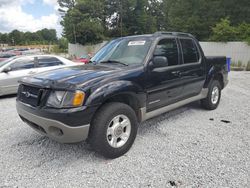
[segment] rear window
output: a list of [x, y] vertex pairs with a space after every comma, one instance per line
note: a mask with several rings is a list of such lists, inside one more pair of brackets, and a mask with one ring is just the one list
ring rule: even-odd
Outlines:
[[39, 67], [48, 67], [62, 65], [64, 64], [58, 59], [54, 57], [42, 57], [38, 58], [39, 63]]
[[193, 40], [191, 39], [180, 39], [180, 41], [182, 48], [183, 56], [184, 60], [184, 64], [195, 63], [197, 63], [198, 62], [200, 57], [197, 46], [195, 44]]

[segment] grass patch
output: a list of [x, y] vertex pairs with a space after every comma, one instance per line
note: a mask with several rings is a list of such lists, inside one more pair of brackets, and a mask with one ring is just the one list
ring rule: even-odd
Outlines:
[[250, 71], [250, 59], [247, 64], [246, 71]]
[[244, 65], [243, 65], [242, 61], [234, 62], [233, 60], [230, 65], [232, 71], [244, 71], [245, 69]]

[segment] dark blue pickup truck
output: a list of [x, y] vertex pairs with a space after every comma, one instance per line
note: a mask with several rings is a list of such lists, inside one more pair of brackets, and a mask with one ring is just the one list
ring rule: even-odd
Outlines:
[[209, 110], [215, 110], [219, 104], [222, 90], [228, 84], [228, 68], [226, 62], [226, 57], [205, 57], [203, 52], [198, 42], [191, 34], [172, 32], [159, 32], [149, 35], [132, 36], [115, 39], [106, 44], [91, 60], [90, 65], [63, 68], [25, 78], [20, 81], [17, 99], [17, 111], [22, 120], [38, 132], [62, 143], [72, 143], [87, 140], [96, 151], [108, 158], [116, 158], [126, 153], [131, 147], [136, 137], [138, 124], [146, 120], [189, 103], [200, 100], [203, 107]]

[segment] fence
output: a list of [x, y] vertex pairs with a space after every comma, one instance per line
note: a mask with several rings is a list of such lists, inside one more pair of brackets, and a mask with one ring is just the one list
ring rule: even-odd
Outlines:
[[241, 42], [229, 42], [225, 43], [213, 42], [200, 42], [200, 44], [206, 56], [226, 56], [231, 58], [232, 60], [232, 62], [236, 62], [241, 61], [245, 66], [250, 60], [250, 47], [247, 43]]
[[[233, 62], [237, 62], [240, 61], [244, 64], [246, 65], [249, 60], [250, 62], [250, 46], [243, 42], [229, 42], [225, 43], [213, 42], [200, 42], [201, 45], [206, 56], [226, 56], [231, 58]], [[106, 42], [105, 40], [105, 42], [98, 44], [94, 45], [84, 46], [77, 44], [69, 44], [69, 55], [79, 57], [83, 55], [83, 54], [94, 53], [100, 49]]]
[[68, 52], [70, 56], [82, 57], [80, 56], [85, 55], [86, 55], [90, 53], [95, 53], [108, 42], [106, 41], [103, 42], [95, 45], [88, 45], [84, 46], [79, 44], [70, 44], [69, 42], [68, 48]]

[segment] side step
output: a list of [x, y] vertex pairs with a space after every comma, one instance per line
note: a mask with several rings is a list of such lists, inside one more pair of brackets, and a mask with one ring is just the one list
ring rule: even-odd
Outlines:
[[170, 105], [163, 107], [153, 111], [149, 112], [146, 111], [146, 107], [142, 108], [141, 109], [141, 122], [142, 122], [157, 116], [170, 111], [185, 105], [193, 102], [196, 101], [206, 98], [208, 93], [208, 89], [202, 89], [201, 93], [199, 95], [186, 99]]

